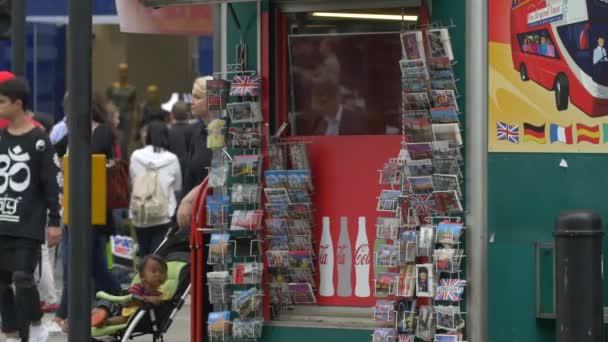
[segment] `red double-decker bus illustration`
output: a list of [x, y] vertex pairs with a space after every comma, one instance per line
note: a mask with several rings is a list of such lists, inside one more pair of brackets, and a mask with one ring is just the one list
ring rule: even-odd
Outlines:
[[512, 57], [515, 69], [519, 71], [522, 81], [532, 80], [546, 89], [554, 91], [556, 108], [561, 111], [568, 109], [570, 102], [591, 117], [608, 116], [608, 0], [513, 0], [510, 19]]

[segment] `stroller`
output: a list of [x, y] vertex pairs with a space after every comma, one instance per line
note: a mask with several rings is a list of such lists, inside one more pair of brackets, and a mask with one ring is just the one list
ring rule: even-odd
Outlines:
[[[155, 253], [165, 258], [168, 266], [167, 280], [161, 287], [161, 292], [171, 295], [171, 300], [164, 302], [158, 306], [153, 306], [142, 302], [137, 312], [130, 317], [127, 323], [119, 325], [114, 325], [98, 328], [92, 328], [93, 341], [127, 341], [137, 337], [152, 335], [152, 341], [164, 341], [164, 335], [172, 324], [174, 318], [183, 305], [190, 292], [190, 252], [188, 240], [189, 236], [181, 234], [178, 228], [171, 228], [158, 248]], [[103, 292], [99, 292], [96, 297], [117, 304], [123, 304], [141, 299], [130, 294], [123, 296], [113, 296]], [[139, 276], [135, 276], [131, 284], [140, 282]]]

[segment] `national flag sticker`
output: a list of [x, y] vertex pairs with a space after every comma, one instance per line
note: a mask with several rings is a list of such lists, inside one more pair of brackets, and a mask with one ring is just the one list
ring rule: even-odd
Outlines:
[[536, 126], [529, 123], [524, 123], [524, 142], [535, 142], [539, 144], [546, 144], [545, 129], [546, 125], [544, 124], [540, 126]]
[[550, 124], [550, 140], [552, 144], [556, 143], [573, 144], [573, 132], [572, 125], [565, 127], [560, 126], [555, 124]]
[[515, 144], [519, 144], [519, 125], [510, 125], [501, 121], [497, 121], [497, 139], [500, 140], [508, 141]]
[[577, 143], [587, 142], [593, 144], [599, 144], [600, 140], [600, 134], [598, 125], [594, 126], [589, 126], [582, 124], [578, 123], [576, 126], [577, 132]]

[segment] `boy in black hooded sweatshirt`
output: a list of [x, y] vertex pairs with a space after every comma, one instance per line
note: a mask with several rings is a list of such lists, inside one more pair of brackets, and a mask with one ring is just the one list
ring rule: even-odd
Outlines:
[[[40, 259], [41, 244], [48, 238], [48, 244], [52, 246], [57, 244], [61, 236], [59, 207], [59, 196], [62, 180], [59, 170], [59, 161], [52, 145], [43, 131], [32, 124], [26, 113], [29, 88], [24, 80], [16, 78], [8, 72], [0, 72], [0, 118], [11, 121], [6, 129], [0, 129], [0, 311], [2, 318], [2, 330], [7, 336], [7, 342], [20, 342], [19, 331], [26, 333], [30, 323], [29, 341], [46, 342], [49, 334], [40, 323], [42, 316], [38, 291], [34, 279], [34, 271]], [[48, 217], [48, 227], [45, 232]], [[14, 294], [11, 285], [15, 288]]]

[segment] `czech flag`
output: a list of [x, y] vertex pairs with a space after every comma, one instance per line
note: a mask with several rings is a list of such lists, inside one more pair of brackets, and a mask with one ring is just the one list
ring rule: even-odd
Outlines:
[[572, 126], [564, 127], [554, 124], [550, 124], [550, 140], [552, 144], [558, 142], [566, 144], [573, 144], [573, 133]]
[[535, 142], [541, 144], [546, 144], [545, 129], [546, 125], [544, 124], [541, 126], [535, 126], [528, 123], [524, 123], [524, 142]]
[[588, 126], [581, 124], [577, 124], [576, 127], [577, 129], [578, 143], [584, 142], [588, 142], [592, 144], [599, 144], [600, 138], [599, 125], [593, 126]]

